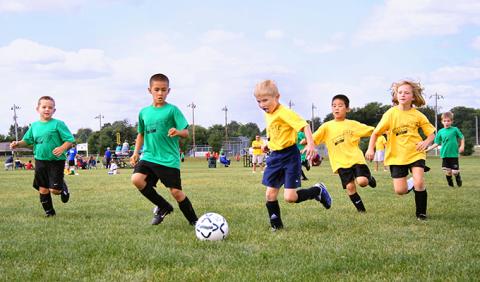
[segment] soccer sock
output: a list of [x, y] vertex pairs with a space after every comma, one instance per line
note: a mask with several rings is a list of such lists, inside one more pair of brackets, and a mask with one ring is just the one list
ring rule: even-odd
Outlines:
[[415, 194], [416, 213], [417, 216], [421, 214], [426, 215], [427, 205], [427, 192], [426, 190], [422, 191], [418, 191], [414, 190]]
[[414, 182], [413, 177], [410, 177], [407, 181], [407, 194], [411, 192], [414, 188]]
[[47, 214], [55, 214], [55, 211], [53, 207], [52, 198], [50, 193], [46, 194], [40, 194], [40, 201], [44, 210]]
[[189, 222], [191, 225], [195, 224], [198, 219], [198, 218], [188, 197], [184, 197], [186, 198], [181, 202], [178, 202], [179, 207], [185, 217]]
[[172, 208], [170, 204], [160, 195], [153, 188], [153, 186], [147, 184], [147, 186], [143, 189], [139, 191], [144, 195], [142, 196], [144, 196], [154, 204], [159, 207], [160, 210], [163, 211], [172, 210]]
[[361, 212], [365, 212], [366, 210], [362, 201], [361, 198], [358, 193], [356, 193], [354, 194], [349, 196], [352, 202], [357, 209], [357, 211]]
[[454, 185], [452, 177], [452, 175], [446, 175], [447, 182], [449, 186], [453, 187]]
[[456, 176], [455, 174], [456, 183], [457, 181], [457, 186], [460, 187], [462, 186], [462, 180], [459, 172]]
[[266, 204], [267, 210], [269, 215], [270, 223], [273, 228], [282, 228], [283, 226], [283, 224], [281, 218], [280, 209], [278, 201], [267, 201]]
[[314, 186], [312, 187], [307, 189], [303, 189], [297, 190], [297, 194], [298, 198], [296, 202], [297, 204], [306, 200], [313, 199], [320, 194], [321, 190], [320, 187]]
[[303, 171], [302, 169], [301, 171], [302, 179], [305, 179], [306, 181], [307, 178], [304, 172]]

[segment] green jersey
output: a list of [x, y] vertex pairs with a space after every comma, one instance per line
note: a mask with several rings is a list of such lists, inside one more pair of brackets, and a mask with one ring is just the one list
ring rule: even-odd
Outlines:
[[63, 121], [55, 119], [51, 119], [47, 121], [37, 121], [32, 123], [22, 140], [30, 145], [33, 144], [34, 148], [34, 155], [35, 159], [48, 161], [59, 160], [65, 160], [66, 158], [65, 154], [62, 154], [58, 157], [53, 154], [53, 150], [66, 142], [74, 142], [74, 138], [70, 131]]
[[[302, 151], [305, 147], [306, 146], [300, 143], [304, 138], [305, 140], [305, 133], [303, 131], [299, 131], [297, 134], [297, 140], [296, 144], [299, 150]], [[306, 159], [306, 152], [302, 153], [301, 154], [301, 160], [303, 163]]]
[[441, 158], [458, 158], [458, 147], [459, 149], [458, 139], [462, 139], [465, 137], [457, 127], [450, 127], [448, 128], [443, 128], [439, 130], [435, 138], [434, 143], [440, 145], [441, 145], [440, 154]]
[[173, 168], [180, 169], [179, 142], [179, 136], [171, 137], [168, 136], [168, 129], [175, 128], [178, 130], [183, 130], [188, 127], [188, 123], [181, 111], [176, 106], [167, 103], [161, 107], [148, 106], [142, 109], [139, 114], [138, 133], [143, 135], [144, 141], [143, 155], [141, 159], [147, 161]]

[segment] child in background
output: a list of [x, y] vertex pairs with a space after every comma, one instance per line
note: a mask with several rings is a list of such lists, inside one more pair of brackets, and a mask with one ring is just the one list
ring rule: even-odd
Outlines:
[[[460, 130], [456, 127], [452, 126], [453, 118], [453, 113], [447, 112], [441, 115], [443, 127], [445, 128], [440, 129], [435, 137], [434, 144], [429, 147], [427, 151], [431, 150], [441, 145], [440, 154], [442, 161], [442, 168], [445, 172], [447, 182], [449, 186], [454, 187], [452, 176], [454, 176], [458, 187], [462, 187], [462, 180], [460, 175], [459, 160], [458, 155], [464, 151], [465, 141], [464, 136]], [[458, 141], [458, 140], [460, 140], [460, 146]]]
[[[374, 156], [374, 149], [377, 138], [381, 135], [388, 131], [387, 145], [385, 159], [385, 164], [390, 166], [390, 170], [393, 181], [395, 193], [402, 195], [407, 194], [410, 190], [408, 189], [407, 178], [410, 170], [413, 176], [413, 188], [415, 193], [416, 215], [418, 220], [427, 220], [427, 191], [425, 186], [424, 177], [426, 157], [425, 151], [435, 138], [435, 128], [424, 115], [413, 106], [420, 107], [426, 104], [422, 95], [423, 89], [420, 84], [412, 81], [402, 80], [392, 85], [392, 101], [394, 106], [387, 111], [382, 117], [379, 123], [374, 130], [370, 139], [369, 146], [365, 156], [368, 160], [372, 160]], [[420, 127], [427, 137], [424, 141], [419, 133]]]
[[299, 203], [307, 200], [314, 199], [318, 201], [328, 210], [331, 206], [331, 199], [326, 187], [323, 183], [317, 183], [313, 187], [306, 189], [295, 189], [301, 186], [301, 161], [300, 152], [296, 146], [297, 132], [304, 130], [307, 142], [304, 150], [308, 159], [312, 158], [316, 153], [313, 142], [310, 128], [306, 121], [299, 116], [294, 112], [280, 104], [279, 100], [280, 94], [276, 85], [272, 80], [267, 80], [257, 84], [255, 88], [254, 95], [260, 108], [265, 112], [267, 127], [267, 135], [269, 139], [268, 147], [271, 151], [270, 155], [267, 159], [267, 165], [264, 173], [262, 182], [266, 187], [266, 204], [271, 226], [273, 231], [283, 228], [283, 223], [281, 217], [279, 204], [277, 199], [281, 186], [284, 185], [284, 201], [291, 203]]
[[325, 143], [328, 150], [329, 158], [333, 172], [339, 174], [343, 189], [346, 189], [347, 194], [359, 213], [367, 211], [360, 196], [357, 192], [356, 184], [362, 187], [369, 185], [373, 188], [377, 186], [374, 178], [371, 174], [359, 145], [360, 137], [369, 137], [374, 128], [353, 120], [346, 119], [347, 112], [350, 111], [348, 97], [342, 94], [337, 94], [332, 99], [332, 112], [334, 120], [329, 121], [322, 124], [312, 136], [316, 144]]
[[387, 142], [385, 137], [383, 136], [385, 135], [380, 135], [382, 136], [379, 136], [375, 144], [375, 153], [373, 161], [374, 161], [375, 165], [375, 166], [374, 170], [377, 171], [379, 170], [380, 163], [383, 167], [385, 172], [387, 169], [385, 165], [384, 166], [385, 146]]

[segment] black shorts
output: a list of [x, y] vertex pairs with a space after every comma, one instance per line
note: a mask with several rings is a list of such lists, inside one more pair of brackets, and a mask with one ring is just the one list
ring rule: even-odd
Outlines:
[[456, 158], [443, 158], [442, 161], [442, 168], [445, 169], [459, 170], [459, 166], [458, 157]]
[[71, 166], [75, 166], [75, 160], [68, 160], [68, 165]]
[[365, 177], [370, 178], [371, 174], [369, 169], [367, 165], [363, 164], [356, 164], [349, 168], [339, 168], [338, 171], [337, 171], [340, 177], [342, 184], [343, 189], [346, 189], [347, 184], [354, 180], [358, 177], [362, 176]]
[[392, 178], [402, 178], [408, 176], [409, 172], [410, 170], [411, 172], [412, 167], [421, 167], [425, 169], [426, 165], [425, 164], [425, 160], [421, 159], [406, 165], [391, 165], [389, 166]]
[[180, 173], [180, 169], [168, 167], [151, 162], [140, 160], [142, 161], [138, 162], [134, 168], [134, 173], [139, 173], [147, 175], [146, 181], [147, 185], [151, 185], [155, 187], [159, 179], [167, 188], [174, 188], [182, 190]]
[[33, 187], [38, 190], [40, 187], [53, 189], [58, 190], [62, 190], [64, 185], [64, 173], [65, 161], [63, 160], [53, 161], [35, 160], [35, 174], [33, 183]]

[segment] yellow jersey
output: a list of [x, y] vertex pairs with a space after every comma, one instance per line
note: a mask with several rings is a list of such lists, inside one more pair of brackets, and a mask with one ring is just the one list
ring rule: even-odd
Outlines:
[[287, 108], [280, 104], [277, 109], [272, 113], [265, 113], [267, 128], [267, 135], [269, 138], [268, 147], [272, 150], [276, 151], [281, 150], [296, 144], [297, 132], [302, 130], [306, 125], [307, 127], [307, 122], [303, 119], [297, 114], [291, 110]]
[[356, 164], [366, 164], [366, 163], [363, 153], [359, 147], [359, 142], [361, 137], [369, 137], [374, 128], [356, 121], [346, 119], [341, 121], [332, 120], [324, 123], [317, 129], [313, 135], [313, 138], [316, 145], [323, 143], [325, 143], [328, 150], [329, 160], [333, 172], [336, 173], [339, 168], [349, 168]]
[[378, 136], [388, 131], [387, 140], [387, 146], [385, 156], [385, 165], [406, 165], [421, 159], [426, 159], [426, 155], [425, 151], [416, 151], [416, 145], [423, 140], [419, 133], [420, 127], [427, 137], [435, 132], [435, 127], [431, 124], [423, 113], [414, 108], [404, 111], [395, 106], [389, 109], [383, 116], [373, 133]]
[[387, 142], [384, 136], [382, 135], [380, 135], [377, 139], [376, 143], [375, 144], [375, 149], [376, 151], [380, 151], [385, 150], [385, 146]]
[[259, 141], [254, 140], [252, 143], [253, 153], [253, 155], [260, 155], [264, 152], [262, 152], [262, 148], [261, 148], [263, 144], [263, 142], [261, 140]]

